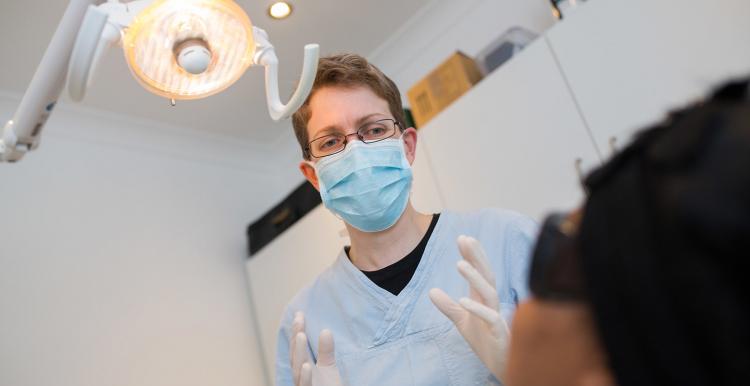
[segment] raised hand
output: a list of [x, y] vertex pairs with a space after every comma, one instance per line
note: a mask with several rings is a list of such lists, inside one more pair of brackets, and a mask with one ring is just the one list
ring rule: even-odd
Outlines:
[[335, 361], [333, 333], [329, 330], [323, 330], [319, 336], [318, 349], [318, 360], [315, 364], [310, 357], [308, 349], [308, 340], [304, 330], [305, 325], [303, 312], [296, 312], [292, 327], [292, 339], [290, 345], [291, 360], [293, 377], [295, 386], [341, 386], [342, 382]]
[[502, 381], [504, 376], [509, 340], [508, 326], [499, 311], [499, 299], [495, 284], [495, 277], [484, 251], [478, 240], [465, 236], [459, 236], [458, 241], [459, 249], [464, 259], [457, 263], [458, 272], [469, 282], [471, 296], [454, 301], [441, 289], [433, 288], [429, 293], [430, 298], [437, 308], [450, 319], [478, 357], [498, 380]]

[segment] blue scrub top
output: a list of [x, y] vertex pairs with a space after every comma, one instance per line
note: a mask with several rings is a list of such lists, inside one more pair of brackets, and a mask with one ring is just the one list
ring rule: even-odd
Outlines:
[[495, 209], [485, 209], [471, 214], [447, 212], [441, 214], [415, 273], [408, 285], [397, 296], [379, 287], [354, 266], [342, 250], [334, 264], [320, 274], [314, 282], [297, 294], [286, 308], [279, 328], [276, 361], [276, 386], [294, 386], [289, 356], [292, 323], [296, 310], [305, 312], [305, 332], [309, 339], [311, 356], [316, 359], [319, 333], [324, 329], [330, 329], [334, 334], [336, 362], [345, 385], [356, 386], [449, 386], [499, 384], [473, 352], [452, 323], [429, 301], [428, 292], [433, 287], [443, 288], [454, 300], [469, 294], [468, 284], [456, 270], [456, 262], [461, 259], [456, 240], [462, 234], [474, 237], [482, 243], [495, 273], [502, 314], [509, 324], [516, 306], [528, 293], [528, 272], [531, 250], [537, 234], [537, 225], [529, 218], [514, 212]]

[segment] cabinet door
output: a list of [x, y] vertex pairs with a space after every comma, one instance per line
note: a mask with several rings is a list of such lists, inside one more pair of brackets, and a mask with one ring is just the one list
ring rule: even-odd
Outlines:
[[329, 212], [324, 206], [320, 205], [313, 210], [249, 260], [246, 265], [246, 269], [257, 322], [259, 335], [271, 379], [274, 379], [274, 369], [277, 332], [284, 308], [296, 293], [312, 282], [319, 273], [332, 264], [344, 245], [348, 240], [343, 223]]
[[434, 177], [430, 155], [422, 138], [422, 132], [419, 130], [418, 135], [416, 158], [412, 166], [413, 172], [413, 181], [411, 193], [411, 201], [416, 210], [425, 213], [437, 213], [443, 210], [445, 206], [443, 200], [441, 192], [439, 190]]
[[542, 37], [513, 59], [491, 74], [420, 130], [422, 146], [427, 148], [435, 180], [448, 209], [468, 210], [491, 206], [513, 209], [539, 219], [550, 209], [571, 209], [583, 200], [576, 164], [579, 159], [583, 170], [600, 163], [595, 149], [545, 40]]
[[624, 145], [633, 133], [665, 116], [666, 112], [685, 105], [707, 93], [720, 82], [734, 76], [750, 75], [750, 0], [696, 1], [664, 0], [597, 0], [586, 3], [580, 10], [548, 32], [548, 37], [602, 153], [607, 157], [611, 152], [611, 139], [619, 146]]

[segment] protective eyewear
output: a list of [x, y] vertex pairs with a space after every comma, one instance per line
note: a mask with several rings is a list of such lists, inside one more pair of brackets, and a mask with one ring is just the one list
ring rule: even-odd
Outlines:
[[332, 155], [343, 151], [349, 141], [348, 138], [354, 135], [363, 143], [368, 144], [378, 142], [393, 137], [399, 131], [403, 131], [401, 126], [395, 119], [381, 119], [363, 125], [354, 133], [348, 134], [338, 133], [325, 135], [310, 141], [305, 149], [306, 153], [314, 158], [320, 158]]

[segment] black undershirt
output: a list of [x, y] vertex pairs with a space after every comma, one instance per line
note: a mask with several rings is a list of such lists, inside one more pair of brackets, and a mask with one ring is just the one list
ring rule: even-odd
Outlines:
[[[428, 229], [419, 244], [406, 256], [393, 264], [376, 271], [362, 271], [367, 277], [380, 287], [397, 296], [407, 285], [413, 276], [418, 266], [431, 235], [439, 218], [440, 214], [434, 214]], [[345, 252], [349, 255], [349, 247], [345, 247]]]

